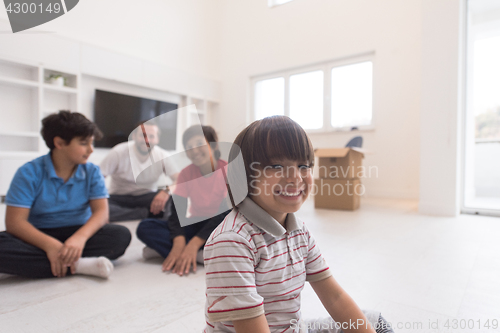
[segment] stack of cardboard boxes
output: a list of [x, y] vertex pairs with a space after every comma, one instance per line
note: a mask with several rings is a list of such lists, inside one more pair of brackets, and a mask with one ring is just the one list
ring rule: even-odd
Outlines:
[[360, 202], [360, 196], [364, 193], [364, 189], [359, 178], [363, 176], [362, 160], [364, 156], [363, 150], [356, 148], [332, 148], [330, 149], [319, 149], [315, 150], [315, 154], [318, 159], [319, 179], [315, 179], [315, 187], [314, 191], [315, 197], [315, 208], [320, 208], [350, 210], [355, 210], [359, 208]]

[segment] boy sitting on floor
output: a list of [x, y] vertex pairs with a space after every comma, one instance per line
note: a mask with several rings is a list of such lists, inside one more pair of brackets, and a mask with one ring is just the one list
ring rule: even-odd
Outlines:
[[48, 154], [27, 163], [18, 169], [12, 181], [6, 197], [6, 232], [0, 232], [0, 273], [13, 274], [32, 278], [63, 277], [69, 274], [82, 274], [107, 278], [113, 270], [113, 265], [110, 260], [120, 257], [130, 243], [131, 235], [128, 229], [122, 226], [108, 224], [108, 196], [103, 177], [98, 167], [87, 161], [93, 150], [93, 139], [103, 137], [96, 125], [80, 114], [67, 111], [61, 111], [43, 118], [41, 134], [50, 150]]

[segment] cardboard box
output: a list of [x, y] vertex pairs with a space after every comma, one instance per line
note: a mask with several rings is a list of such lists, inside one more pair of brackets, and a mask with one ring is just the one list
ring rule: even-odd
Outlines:
[[350, 210], [355, 210], [359, 208], [360, 204], [360, 196], [364, 194], [364, 188], [359, 179], [329, 179], [321, 178], [319, 179], [315, 179], [315, 185], [313, 191], [314, 194], [315, 208]]
[[331, 148], [327, 149], [315, 149], [315, 156], [318, 157], [318, 162], [319, 178], [351, 179], [354, 179], [362, 177], [364, 171], [362, 165], [362, 161], [365, 152], [361, 149], [357, 148]]

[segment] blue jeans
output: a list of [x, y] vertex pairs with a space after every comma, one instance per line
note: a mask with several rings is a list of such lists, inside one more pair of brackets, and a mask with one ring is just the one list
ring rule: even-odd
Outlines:
[[[166, 258], [172, 249], [173, 243], [167, 221], [158, 219], [148, 218], [139, 223], [136, 233], [139, 239], [149, 247], [153, 249], [163, 257]], [[183, 227], [184, 235], [186, 239], [186, 243], [198, 233], [201, 228], [205, 225], [204, 221]]]

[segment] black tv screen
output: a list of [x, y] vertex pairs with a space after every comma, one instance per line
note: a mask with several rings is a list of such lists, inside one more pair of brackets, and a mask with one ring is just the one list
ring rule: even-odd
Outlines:
[[178, 104], [110, 92], [95, 89], [94, 116], [95, 122], [104, 135], [102, 139], [95, 142], [95, 147], [108, 148], [114, 147], [117, 144], [127, 141], [130, 134], [138, 125], [139, 122], [149, 120], [160, 115], [164, 115], [157, 124], [161, 132], [159, 146], [167, 150], [176, 150], [176, 144], [177, 112], [169, 112], [178, 109]]

